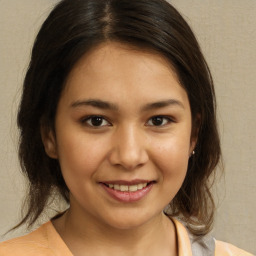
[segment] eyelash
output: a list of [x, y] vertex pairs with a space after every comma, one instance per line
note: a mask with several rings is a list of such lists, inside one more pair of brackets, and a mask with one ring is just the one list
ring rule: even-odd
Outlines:
[[[98, 115], [90, 115], [92, 116], [88, 116], [84, 118], [83, 118], [81, 122], [86, 125], [93, 128], [97, 128], [109, 126], [113, 126], [112, 125], [104, 116]], [[174, 122], [173, 118], [172, 118], [168, 116], [157, 115], [150, 118], [146, 123], [147, 126], [162, 127]], [[101, 123], [98, 125], [93, 125], [92, 120], [94, 118], [102, 119], [98, 121], [106, 122], [107, 124], [102, 125], [102, 123]], [[155, 120], [158, 118], [162, 119], [162, 121], [165, 120], [165, 122], [166, 123], [157, 125], [152, 122], [154, 118]], [[150, 120], [152, 124], [149, 124]], [[97, 120], [93, 120], [96, 121], [97, 123]]]
[[152, 123], [153, 118], [154, 119], [159, 118], [163, 120], [166, 120], [165, 124], [155, 125], [153, 124], [148, 126], [162, 127], [174, 122], [174, 121], [171, 117], [167, 116], [163, 116], [159, 115], [158, 116], [154, 116], [149, 119], [147, 123], [149, 123], [150, 119]]
[[[99, 115], [92, 115], [90, 116], [85, 117], [87, 118], [83, 118], [81, 122], [83, 123], [81, 124], [84, 124], [90, 127], [96, 128], [100, 127], [111, 126], [110, 122], [103, 116]], [[94, 118], [98, 118], [102, 120], [103, 122], [107, 122], [107, 124], [103, 125], [93, 125], [92, 123], [92, 119]], [[88, 123], [90, 122], [91, 124]]]

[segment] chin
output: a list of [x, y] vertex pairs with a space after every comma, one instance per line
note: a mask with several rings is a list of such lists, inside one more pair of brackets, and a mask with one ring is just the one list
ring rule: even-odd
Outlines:
[[155, 219], [157, 217], [147, 214], [145, 214], [141, 215], [142, 212], [136, 213], [135, 212], [127, 211], [126, 213], [118, 215], [117, 214], [113, 214], [107, 221], [108, 225], [115, 229], [126, 230], [130, 230], [138, 228], [151, 221]]

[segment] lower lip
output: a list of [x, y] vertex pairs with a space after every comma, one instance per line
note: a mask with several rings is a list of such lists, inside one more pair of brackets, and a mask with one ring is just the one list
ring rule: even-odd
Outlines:
[[125, 192], [117, 190], [115, 190], [103, 184], [101, 184], [102, 186], [109, 195], [113, 198], [119, 201], [127, 203], [131, 202], [135, 202], [140, 200], [144, 198], [151, 190], [153, 186], [153, 182], [152, 184], [150, 184], [144, 188], [136, 191], [134, 192], [125, 191]]

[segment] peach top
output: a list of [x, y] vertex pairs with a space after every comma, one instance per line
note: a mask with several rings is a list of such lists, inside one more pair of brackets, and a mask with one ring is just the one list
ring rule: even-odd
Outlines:
[[[0, 243], [0, 255], [3, 256], [57, 256], [73, 256], [73, 255], [56, 230], [53, 225], [51, 220], [40, 227], [36, 230], [29, 234], [21, 237], [16, 238]], [[187, 229], [177, 219], [173, 219], [176, 229], [178, 244], [179, 256], [193, 256], [192, 251], [191, 240], [188, 233]], [[219, 241], [215, 241], [215, 252], [209, 253], [209, 255], [222, 256], [254, 256], [230, 244]], [[194, 256], [200, 255], [194, 252]]]

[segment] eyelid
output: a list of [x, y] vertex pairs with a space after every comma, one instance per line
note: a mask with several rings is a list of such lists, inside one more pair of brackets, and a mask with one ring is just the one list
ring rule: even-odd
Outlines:
[[[94, 128], [95, 129], [105, 127], [112, 126], [112, 123], [106, 117], [102, 115], [97, 115], [97, 114], [95, 115], [89, 115], [84, 117], [80, 119], [80, 123], [81, 121], [82, 125], [84, 125], [90, 128]], [[159, 127], [159, 128], [164, 127], [170, 124], [175, 122], [175, 120], [173, 117], [164, 115], [157, 115], [150, 117], [146, 123], [146, 126]], [[89, 123], [87, 122], [91, 119], [95, 117], [102, 118], [103, 122], [107, 122], [106, 123], [102, 125], [102, 124], [97, 126]], [[161, 118], [166, 121], [163, 123], [165, 124], [156, 125], [152, 123], [153, 124], [149, 124], [149, 122], [151, 122], [153, 118]]]
[[[86, 116], [81, 119], [81, 123], [84, 125], [89, 126], [87, 127], [93, 128], [95, 129], [103, 127], [112, 126], [112, 125], [109, 120], [105, 117], [101, 115], [89, 115], [87, 116]], [[95, 117], [98, 117], [104, 119], [102, 120], [108, 123], [108, 124], [96, 126], [89, 124], [88, 125], [88, 120], [92, 119], [93, 118]]]
[[[149, 118], [146, 124], [148, 126], [159, 127], [163, 127], [171, 123], [174, 123], [175, 122], [174, 118], [170, 117], [172, 116], [160, 115], [154, 115], [156, 116], [151, 116], [153, 117]], [[167, 120], [167, 123], [162, 125], [157, 125], [151, 124], [153, 125], [148, 125], [149, 121], [153, 119], [154, 118], [158, 118], [156, 117], [162, 118]]]

